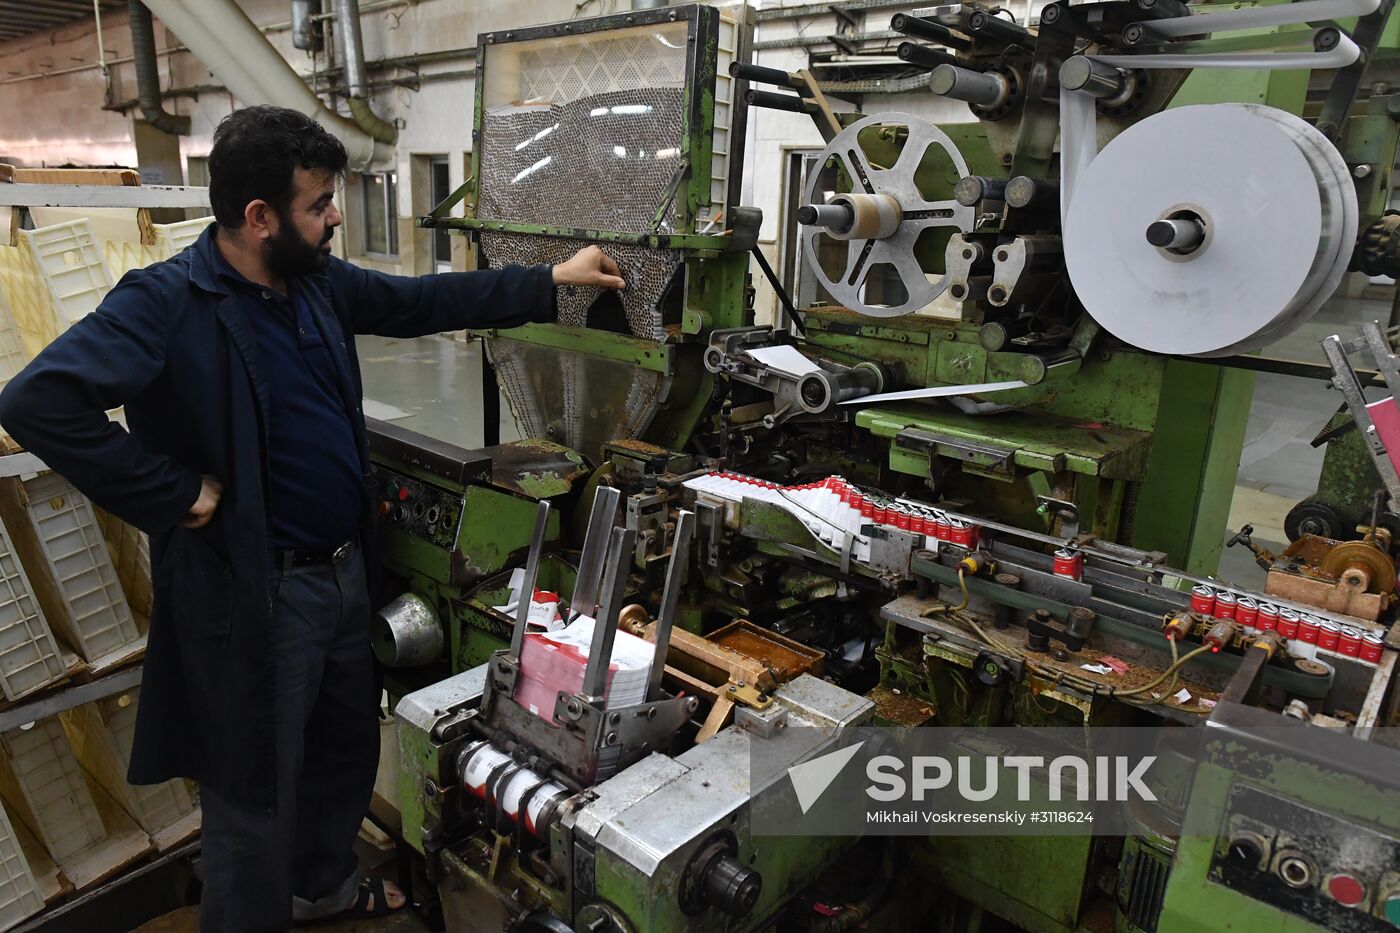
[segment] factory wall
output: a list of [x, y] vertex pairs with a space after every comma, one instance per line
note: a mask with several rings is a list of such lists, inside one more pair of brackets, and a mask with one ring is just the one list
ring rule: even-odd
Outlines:
[[[465, 180], [470, 156], [476, 37], [480, 32], [625, 10], [630, 0], [420, 0], [413, 2], [361, 1], [366, 61], [415, 57], [392, 68], [371, 68], [375, 112], [401, 126], [397, 152], [398, 256], [366, 255], [361, 245], [363, 217], [356, 178], [349, 178], [342, 199], [347, 221], [339, 249], [358, 261], [387, 271], [432, 272], [428, 234], [413, 227], [412, 217], [429, 209], [428, 158], [447, 158], [452, 189]], [[109, 81], [98, 64], [96, 26], [92, 18], [0, 45], [0, 160], [25, 165], [138, 165], [133, 129], [136, 89], [125, 10], [103, 12], [102, 26]], [[761, 207], [765, 215], [760, 244], [776, 268], [782, 269], [782, 211], [787, 161], [791, 153], [823, 147], [812, 121], [803, 115], [754, 109], [750, 113], [743, 203]], [[163, 86], [181, 92], [165, 101], [167, 110], [191, 117], [192, 132], [179, 140], [185, 178], [160, 178], [167, 183], [203, 183], [200, 162], [208, 152], [216, 123], [238, 104], [201, 63], [156, 21], [157, 48], [175, 50], [160, 56]], [[299, 74], [325, 87], [329, 55], [296, 50], [291, 43], [289, 0], [237, 0]], [[967, 106], [922, 93], [872, 94], [838, 103], [838, 109], [897, 110], [939, 122], [972, 120]], [[759, 45], [836, 33], [846, 28], [834, 13], [760, 22], [754, 39]], [[753, 57], [760, 64], [792, 70], [807, 66], [806, 48], [758, 48]], [[755, 275], [759, 320], [766, 319], [777, 303], [769, 284]], [[863, 31], [885, 31], [896, 6], [865, 12]], [[454, 236], [454, 268], [465, 268], [466, 252]], [[811, 0], [764, 0], [763, 7], [809, 5]], [[1023, 20], [1025, 0], [1012, 0], [1010, 10]]]

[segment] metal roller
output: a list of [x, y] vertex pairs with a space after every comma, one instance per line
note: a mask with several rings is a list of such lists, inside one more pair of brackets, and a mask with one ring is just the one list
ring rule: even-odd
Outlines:
[[[972, 228], [976, 211], [950, 196], [945, 200], [927, 201], [915, 185], [914, 176], [930, 146], [940, 146], [961, 177], [969, 174], [966, 162], [948, 135], [934, 125], [905, 113], [874, 114], [854, 123], [833, 139], [817, 160], [818, 166], [837, 159], [853, 186], [852, 191], [823, 200], [821, 171], [810, 173], [799, 219], [810, 218], [814, 223], [803, 222], [802, 245], [819, 280], [834, 299], [854, 311], [876, 317], [891, 317], [916, 312], [934, 301], [950, 283], [947, 274], [933, 276], [920, 266], [913, 250], [921, 232], [932, 227], [950, 227], [966, 233]], [[871, 163], [858, 143], [859, 133], [873, 126], [907, 128], [908, 137], [894, 165], [880, 168]], [[895, 269], [908, 297], [895, 305], [867, 301], [865, 295], [871, 269], [885, 264]], [[824, 243], [844, 243], [847, 251], [844, 271], [838, 279], [828, 276], [818, 256]]]

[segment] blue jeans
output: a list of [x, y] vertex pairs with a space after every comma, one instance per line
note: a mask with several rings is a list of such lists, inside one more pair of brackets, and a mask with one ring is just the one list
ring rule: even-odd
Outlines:
[[200, 916], [200, 933], [261, 933], [288, 929], [294, 920], [311, 920], [344, 910], [353, 902], [359, 874], [353, 844], [371, 798], [378, 762], [378, 697], [375, 692], [369, 635], [370, 610], [367, 584], [359, 547], [337, 564], [276, 571], [270, 631], [276, 716], [275, 761], [276, 812], [225, 798], [211, 789], [202, 790], [204, 890]]

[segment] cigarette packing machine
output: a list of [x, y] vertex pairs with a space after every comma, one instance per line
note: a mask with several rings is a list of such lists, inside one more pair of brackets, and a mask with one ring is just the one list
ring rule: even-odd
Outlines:
[[[491, 400], [499, 387], [522, 439], [469, 451], [387, 424], [373, 425], [387, 600], [375, 624], [398, 729], [398, 817], [430, 883], [413, 893], [449, 930], [646, 931], [716, 930], [1367, 931], [1400, 928], [1400, 770], [1393, 746], [1398, 480], [1388, 450], [1400, 370], [1384, 320], [1327, 339], [1327, 367], [1272, 360], [1268, 347], [1306, 322], [1351, 271], [1394, 276], [1400, 251], [1390, 200], [1400, 103], [1386, 79], [1397, 44], [1390, 0], [1183, 4], [1180, 0], [1057, 0], [1027, 24], [972, 2], [895, 15], [890, 26], [917, 93], [966, 102], [973, 120], [939, 126], [905, 112], [854, 109], [813, 73], [751, 65], [752, 10], [680, 5], [480, 36], [473, 133], [474, 178], [420, 223], [468, 236], [482, 266], [560, 261], [590, 243], [615, 257], [628, 284], [621, 293], [561, 289], [558, 323], [482, 332]], [[919, 730], [1138, 728], [1164, 734], [1153, 806], [1130, 809], [1126, 824], [1061, 835], [772, 831], [792, 784], [782, 770], [822, 758], [868, 727]], [[1288, 549], [1276, 555], [1226, 524], [1256, 370], [1287, 367], [1341, 389], [1319, 490], [1290, 514]], [[740, 202], [744, 174], [778, 169], [744, 161], [748, 125], [778, 110], [810, 117], [826, 143], [795, 195], [796, 261], [808, 300], [794, 300], [756, 247], [762, 216]], [[1215, 576], [1224, 541], [1253, 548], [1266, 582], [1249, 585]], [[771, 324], [754, 319], [755, 288], [772, 288], [782, 309]], [[770, 776], [751, 765], [760, 751], [781, 766]]]

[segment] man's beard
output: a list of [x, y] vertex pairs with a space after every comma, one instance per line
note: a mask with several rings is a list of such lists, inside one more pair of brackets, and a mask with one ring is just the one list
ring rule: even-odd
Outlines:
[[314, 245], [306, 241], [287, 220], [279, 216], [279, 231], [267, 241], [264, 250], [264, 259], [270, 271], [283, 278], [289, 278], [316, 273], [324, 270], [329, 261], [330, 253], [326, 247], [334, 231], [329, 229], [321, 244]]

